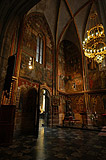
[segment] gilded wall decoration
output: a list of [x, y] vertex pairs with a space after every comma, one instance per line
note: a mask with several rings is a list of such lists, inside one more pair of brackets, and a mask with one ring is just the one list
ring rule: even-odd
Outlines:
[[23, 78], [19, 78], [18, 81], [18, 85], [20, 88], [24, 86], [25, 88], [34, 87], [38, 89], [39, 87], [39, 83], [32, 82], [27, 80]]
[[[21, 57], [20, 72], [20, 77], [27, 79], [30, 79], [31, 81], [42, 82], [40, 83], [45, 83], [49, 86], [51, 87], [52, 85], [52, 52], [53, 42], [51, 32], [48, 25], [46, 20], [43, 14], [39, 13], [35, 13], [30, 15], [29, 15], [25, 18], [24, 25], [23, 40], [23, 44]], [[44, 64], [39, 64], [41, 63], [36, 62], [36, 53], [37, 41], [37, 37], [39, 34], [43, 35], [45, 43], [44, 42], [44, 47], [43, 52], [44, 50], [43, 60]], [[34, 66], [33, 64], [33, 69], [29, 69], [28, 67], [29, 67], [28, 65], [30, 57], [33, 58]]]
[[34, 69], [30, 70], [28, 67], [28, 64], [30, 56], [28, 54], [22, 53], [22, 58], [20, 68], [20, 77], [27, 78], [32, 81], [32, 80], [34, 81], [38, 81], [42, 83], [47, 83], [48, 86], [52, 86], [52, 71], [47, 69], [43, 67], [44, 66], [38, 63], [34, 60]]
[[61, 46], [59, 51], [58, 60], [58, 80], [59, 90], [65, 91], [65, 80], [64, 82], [65, 74], [65, 60], [63, 48], [62, 47], [64, 46]]
[[48, 47], [46, 47], [46, 58], [45, 56], [46, 62], [46, 67], [48, 70], [52, 70], [52, 52], [50, 48]]
[[88, 83], [89, 85], [87, 89], [93, 90], [98, 89], [105, 89], [106, 87], [106, 59], [104, 59], [104, 60], [101, 64], [97, 64], [94, 60], [88, 59], [86, 60], [88, 65], [87, 64], [88, 68], [87, 73], [87, 77]]
[[68, 100], [70, 100], [71, 101], [70, 106], [72, 109], [74, 113], [79, 113], [83, 112], [84, 106], [84, 95], [79, 95], [71, 96], [72, 95], [68, 96]]
[[105, 107], [104, 100], [104, 95], [102, 94], [95, 94], [97, 95], [91, 94], [93, 95], [89, 95], [89, 106], [88, 111], [92, 113], [96, 113], [95, 112], [99, 114], [104, 113], [104, 105]]
[[69, 41], [64, 41], [62, 42], [61, 42], [59, 50], [58, 59], [58, 74], [59, 86], [59, 90], [61, 90], [69, 93], [71, 92], [78, 91], [82, 91], [83, 89], [83, 84], [82, 73], [82, 69], [81, 56], [76, 46]]
[[23, 77], [29, 78], [32, 71], [32, 70], [29, 69], [29, 65], [28, 65], [30, 58], [31, 57], [27, 54], [23, 52], [22, 51], [21, 58], [20, 71], [20, 76]]
[[66, 113], [66, 96], [62, 95], [60, 95], [60, 101], [59, 112], [62, 113]]
[[[71, 110], [75, 113], [81, 114], [80, 113], [84, 111], [84, 95], [71, 95], [65, 96], [67, 95], [61, 95], [60, 93], [60, 107], [63, 113], [67, 112], [66, 111], [66, 107], [68, 109], [73, 109]], [[67, 105], [69, 106], [66, 106]]]
[[24, 30], [23, 42], [23, 46], [24, 46], [29, 49], [34, 51], [35, 53], [36, 45], [36, 37], [31, 31], [26, 28]]
[[89, 89], [92, 89], [90, 90], [95, 89], [105, 89], [106, 87], [106, 71], [91, 71], [93, 72], [89, 72]]

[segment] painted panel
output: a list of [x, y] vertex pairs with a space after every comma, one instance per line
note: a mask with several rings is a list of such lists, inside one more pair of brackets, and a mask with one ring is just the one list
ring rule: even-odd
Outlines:
[[34, 69], [31, 70], [27, 67], [29, 67], [28, 64], [30, 57], [28, 54], [22, 53], [21, 63], [20, 68], [20, 77], [27, 78], [32, 81], [33, 80], [38, 81], [42, 83], [47, 83], [48, 86], [52, 86], [52, 71], [47, 69], [43, 67], [44, 66], [38, 63], [34, 60]]
[[83, 89], [83, 85], [82, 72], [82, 68], [81, 57], [79, 52], [75, 45], [73, 44], [69, 41], [63, 41], [60, 46], [58, 60], [58, 77], [59, 87], [58, 87], [60, 91], [68, 92], [68, 93], [76, 91], [82, 91]]

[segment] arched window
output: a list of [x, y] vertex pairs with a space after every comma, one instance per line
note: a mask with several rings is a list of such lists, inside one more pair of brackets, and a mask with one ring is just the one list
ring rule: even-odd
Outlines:
[[40, 33], [37, 37], [37, 41], [36, 54], [36, 62], [41, 63], [39, 64], [43, 64], [43, 48], [44, 42], [43, 41], [43, 37]]

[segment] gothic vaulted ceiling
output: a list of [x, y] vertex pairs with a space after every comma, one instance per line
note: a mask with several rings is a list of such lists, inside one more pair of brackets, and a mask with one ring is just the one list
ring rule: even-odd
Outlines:
[[3, 29], [4, 30], [6, 25], [8, 25], [9, 21], [15, 19], [15, 18], [17, 15], [23, 17], [26, 13], [29, 14], [32, 12], [41, 12], [45, 15], [45, 19], [46, 18], [52, 33], [54, 40], [56, 44], [64, 39], [69, 40], [76, 44], [79, 47], [83, 40], [84, 32], [91, 7], [93, 2], [95, 3], [97, 11], [98, 11], [100, 18], [102, 17], [102, 21], [105, 26], [106, 26], [105, 18], [106, 10], [105, 12], [106, 4], [106, 0], [7, 0], [1, 0], [0, 3], [0, 33], [3, 33]]
[[[42, 12], [45, 16], [49, 25], [54, 39], [57, 45], [58, 43], [59, 42], [63, 40], [63, 39], [72, 41], [75, 44], [80, 48], [80, 43], [82, 43], [86, 26], [87, 20], [93, 3], [95, 4], [96, 8], [97, 11], [101, 19], [102, 14], [101, 9], [102, 4], [103, 5], [106, 5], [106, 0], [41, 0], [39, 3], [32, 8], [31, 9], [27, 14], [31, 14], [33, 12]], [[105, 23], [103, 19], [103, 23]]]

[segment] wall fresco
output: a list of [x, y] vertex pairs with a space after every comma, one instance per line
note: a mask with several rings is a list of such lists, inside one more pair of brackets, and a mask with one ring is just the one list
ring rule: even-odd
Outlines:
[[52, 86], [52, 70], [47, 69], [43, 67], [44, 66], [38, 63], [34, 60], [34, 69], [30, 70], [28, 67], [28, 64], [30, 56], [28, 54], [22, 53], [22, 58], [20, 68], [20, 77], [27, 78], [32, 81], [38, 81], [42, 83], [46, 83], [48, 86]]
[[84, 95], [67, 95], [69, 96], [61, 95], [60, 93], [60, 106], [62, 107], [60, 107], [62, 111], [62, 112], [66, 112], [66, 106], [67, 104], [65, 103], [68, 103], [68, 108], [67, 109], [71, 108], [72, 109], [74, 113], [79, 113], [79, 114], [84, 111]]
[[64, 95], [60, 95], [60, 100], [59, 113], [64, 113], [65, 115], [66, 111], [66, 96]]
[[87, 119], [88, 121], [88, 125], [99, 126], [103, 125], [104, 121], [102, 114], [106, 113], [106, 94], [103, 93], [99, 94], [101, 93], [96, 94], [98, 93], [94, 94], [89, 94], [88, 99], [87, 114], [88, 119]]
[[105, 103], [106, 97], [106, 95], [102, 94], [92, 94], [90, 95], [89, 96], [89, 103], [88, 112], [94, 113], [97, 112], [99, 114], [104, 113], [105, 107], [105, 105], [106, 101]]
[[59, 49], [58, 60], [58, 80], [59, 90], [64, 91], [65, 91], [65, 80], [64, 82], [65, 74], [65, 58], [64, 54], [63, 45], [61, 44]]
[[[87, 108], [85, 106], [85, 98], [83, 94], [81, 95], [61, 95], [60, 93], [60, 113], [63, 113], [65, 117], [66, 111], [67, 109], [67, 112], [70, 108], [74, 114], [75, 118], [76, 119], [80, 121], [76, 122], [82, 124], [82, 120], [83, 118], [81, 114], [82, 112], [86, 112], [86, 122], [88, 125], [99, 126], [103, 125], [104, 121], [103, 118], [103, 114], [105, 114], [106, 112], [106, 94], [104, 93], [98, 93], [94, 94], [89, 94], [87, 99], [88, 103]], [[64, 120], [64, 117], [63, 118]]]
[[35, 53], [36, 47], [36, 36], [29, 30], [27, 29], [29, 28], [25, 28], [24, 31], [23, 42], [23, 46], [24, 46]]
[[89, 89], [92, 89], [90, 90], [95, 89], [102, 89], [106, 88], [106, 71], [92, 71], [90, 72], [89, 73]]
[[46, 69], [51, 70], [52, 70], [52, 52], [50, 48], [46, 46], [46, 58], [45, 56]]
[[87, 68], [86, 72], [87, 82], [88, 84], [87, 89], [90, 90], [101, 89], [105, 89], [106, 87], [106, 58], [105, 58], [102, 63], [98, 64], [98, 63], [91, 59], [86, 59]]
[[70, 101], [70, 106], [72, 109], [74, 113], [79, 113], [79, 114], [84, 111], [84, 95], [75, 95], [71, 96], [71, 95], [67, 97], [67, 100]]
[[[46, 83], [47, 85], [51, 87], [52, 85], [52, 49], [53, 43], [51, 33], [49, 27], [45, 18], [43, 14], [38, 13], [30, 15], [26, 18], [24, 24], [23, 42], [22, 52], [21, 56], [20, 73], [20, 77], [27, 79], [29, 79], [33, 81], [38, 81], [42, 83]], [[44, 57], [43, 55], [44, 60], [44, 64], [40, 64], [37, 62], [36, 61], [36, 56], [37, 36], [39, 33], [43, 35], [45, 40], [44, 49]], [[30, 57], [34, 58], [33, 59], [33, 69], [30, 70], [28, 65]]]
[[23, 52], [22, 51], [21, 58], [20, 71], [20, 76], [25, 77], [23, 76], [28, 77], [29, 77], [30, 73], [31, 75], [31, 70], [29, 69], [29, 65], [28, 65], [30, 58], [31, 57], [27, 54]]
[[34, 87], [38, 89], [39, 87], [39, 83], [32, 82], [22, 78], [19, 78], [18, 81], [18, 86], [20, 87], [25, 86], [25, 88]]
[[78, 50], [75, 45], [68, 41], [63, 41], [60, 46], [59, 50], [58, 61], [58, 76], [59, 86], [59, 90], [64, 91], [69, 93], [75, 91], [82, 91], [83, 89], [82, 71], [81, 56]]
[[84, 110], [84, 105], [85, 107], [84, 102], [84, 95], [67, 95], [69, 96], [65, 95], [61, 95], [60, 93], [60, 101], [59, 112], [60, 116], [62, 113], [62, 117], [61, 124], [63, 119], [64, 119], [64, 117], [69, 110], [71, 110], [75, 119], [79, 121], [76, 122], [80, 124], [82, 123], [82, 117], [80, 113], [82, 113]]

